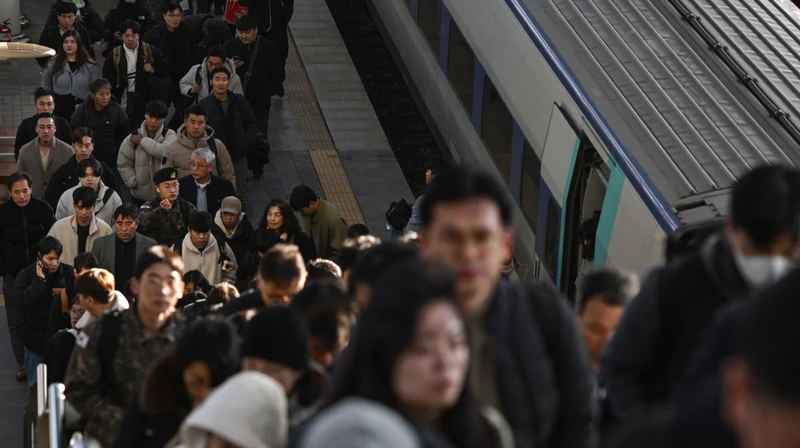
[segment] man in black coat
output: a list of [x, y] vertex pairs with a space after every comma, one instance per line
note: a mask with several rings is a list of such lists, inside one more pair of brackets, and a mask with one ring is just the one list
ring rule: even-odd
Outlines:
[[210, 74], [212, 89], [212, 94], [202, 100], [199, 104], [208, 111], [207, 124], [215, 130], [215, 137], [222, 141], [230, 154], [236, 178], [236, 193], [244, 208], [247, 201], [247, 185], [248, 171], [247, 156], [250, 147], [257, 133], [257, 128], [255, 115], [248, 101], [244, 95], [234, 93], [228, 90], [230, 73], [226, 67], [217, 67]]
[[239, 0], [240, 5], [248, 7], [248, 15], [254, 16], [258, 21], [259, 33], [274, 43], [284, 63], [288, 56], [288, 34], [287, 32], [288, 24], [292, 17], [294, 10], [294, 0]]
[[5, 299], [6, 311], [11, 343], [15, 358], [20, 367], [17, 377], [17, 381], [24, 381], [26, 377], [24, 365], [24, 348], [21, 337], [22, 313], [12, 292], [12, 288], [20, 271], [35, 261], [37, 253], [37, 243], [46, 236], [55, 221], [53, 209], [44, 201], [32, 197], [32, 181], [28, 173], [12, 173], [7, 184], [12, 199], [0, 204], [0, 272], [3, 276], [3, 292]]
[[[38, 87], [34, 94], [34, 105], [36, 112], [33, 116], [23, 120], [18, 127], [14, 143], [15, 159], [18, 159], [20, 147], [39, 137], [36, 130], [39, 113], [53, 113], [55, 106], [55, 99], [53, 94], [50, 90], [43, 87]], [[72, 143], [72, 133], [70, 125], [68, 121], [62, 117], [53, 115], [56, 131], [55, 137], [68, 144]]]
[[183, 99], [179, 86], [179, 81], [192, 67], [196, 58], [195, 50], [190, 31], [182, 22], [182, 12], [179, 5], [170, 1], [163, 5], [161, 11], [163, 19], [162, 23], [145, 33], [142, 40], [162, 51], [167, 62], [171, 82], [170, 86], [169, 99], [176, 107]]
[[512, 206], [507, 199], [507, 191], [488, 174], [455, 169], [436, 175], [422, 203], [423, 228], [420, 234], [420, 252], [426, 258], [441, 260], [457, 272], [456, 297], [467, 316], [467, 324], [473, 345], [469, 386], [480, 405], [493, 406], [503, 414], [511, 427], [517, 447], [540, 447], [567, 448], [586, 447], [591, 444], [591, 427], [594, 415], [594, 383], [585, 344], [566, 301], [553, 291], [536, 284], [513, 284], [501, 278], [501, 265], [512, 256], [513, 232], [511, 225]]
[[[72, 187], [78, 185], [77, 164], [82, 160], [92, 157], [94, 147], [93, 140], [93, 133], [91, 129], [84, 127], [78, 127], [73, 131], [72, 140], [74, 140], [72, 146], [75, 156], [71, 158], [64, 164], [54, 172], [48, 185], [44, 198], [51, 206], [55, 211], [62, 194]], [[100, 161], [103, 171], [101, 177], [102, 182], [109, 188], [119, 193], [119, 184], [111, 168], [105, 162]]]
[[724, 232], [709, 241], [695, 253], [685, 255], [650, 274], [637, 298], [629, 306], [603, 356], [600, 379], [606, 386], [611, 409], [623, 426], [631, 426], [646, 410], [666, 403], [672, 396], [678, 381], [684, 373], [692, 356], [709, 329], [717, 312], [724, 307], [747, 298], [776, 282], [793, 266], [789, 258], [797, 249], [800, 232], [800, 174], [795, 168], [773, 166], [757, 168], [743, 177], [735, 187], [732, 196], [731, 213]]
[[132, 20], [138, 23], [146, 34], [153, 26], [153, 19], [150, 13], [144, 6], [145, 0], [119, 0], [118, 4], [107, 13], [104, 20], [104, 43], [103, 57], [108, 56], [112, 50], [122, 44], [122, 36], [119, 32], [119, 26], [126, 20]]
[[217, 158], [209, 148], [201, 148], [194, 151], [191, 156], [191, 168], [192, 174], [179, 179], [179, 197], [194, 205], [198, 211], [205, 211], [214, 216], [221, 206], [223, 199], [236, 194], [233, 186], [230, 181], [211, 174]]
[[[57, 52], [61, 50], [61, 37], [64, 32], [75, 29], [79, 33], [84, 46], [91, 57], [94, 59], [95, 55], [93, 47], [93, 40], [88, 30], [78, 21], [76, 21], [77, 8], [75, 4], [70, 2], [59, 2], [55, 8], [58, 20], [58, 23], [45, 28], [40, 35], [38, 44], [53, 49]], [[40, 67], [44, 68], [50, 57], [44, 57], [36, 59]]]
[[[103, 38], [103, 19], [91, 5], [89, 0], [84, 0], [80, 2], [84, 5], [76, 9], [76, 21], [88, 30], [92, 42], [100, 42]], [[54, 5], [49, 14], [45, 24], [45, 28], [58, 25], [58, 17], [57, 10], [60, 3], [72, 3], [77, 4], [77, 1], [66, 1], [61, 0]]]
[[107, 79], [96, 79], [90, 87], [91, 94], [84, 103], [78, 105], [70, 120], [71, 128], [86, 127], [92, 130], [94, 135], [92, 140], [94, 148], [93, 153], [94, 157], [109, 166], [113, 172], [117, 173], [116, 161], [120, 146], [123, 141], [129, 134], [132, 129], [124, 109], [111, 96], [111, 85]]
[[30, 266], [23, 269], [16, 278], [12, 291], [13, 296], [23, 313], [22, 339], [24, 347], [24, 358], [26, 370], [32, 373], [28, 375], [28, 383], [29, 387], [35, 380], [34, 373], [38, 364], [42, 362], [48, 337], [47, 332], [51, 306], [55, 297], [60, 298], [61, 293], [67, 285], [74, 283], [75, 276], [73, 266], [61, 263], [62, 244], [54, 237], [45, 237], [38, 244], [38, 259]]
[[168, 67], [163, 53], [157, 48], [140, 41], [141, 29], [138, 23], [129, 20], [123, 22], [120, 26], [119, 31], [123, 38], [123, 45], [114, 49], [105, 60], [103, 68], [103, 77], [111, 83], [111, 92], [119, 101], [125, 110], [134, 129], [138, 129], [145, 116], [145, 106], [151, 100], [156, 99], [168, 101], [170, 84]]
[[[238, 37], [226, 43], [224, 48], [229, 58], [234, 59], [237, 72], [241, 80], [245, 96], [256, 114], [257, 126], [263, 135], [267, 135], [272, 96], [278, 94], [285, 76], [283, 62], [278, 51], [273, 43], [258, 34], [258, 21], [250, 14], [241, 16], [237, 22]], [[255, 51], [255, 59], [250, 70], [251, 58]]]

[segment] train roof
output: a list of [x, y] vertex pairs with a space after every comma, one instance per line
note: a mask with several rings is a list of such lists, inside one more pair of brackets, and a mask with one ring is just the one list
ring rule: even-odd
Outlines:
[[800, 10], [787, 0], [523, 0], [528, 12], [546, 35], [607, 122], [664, 198], [675, 208], [682, 222], [699, 221], [728, 213], [727, 194], [737, 178], [749, 170], [764, 163], [800, 165], [800, 42], [794, 31], [800, 29]]

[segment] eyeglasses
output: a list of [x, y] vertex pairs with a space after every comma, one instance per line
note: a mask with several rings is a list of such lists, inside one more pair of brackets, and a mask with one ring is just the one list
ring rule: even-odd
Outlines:
[[210, 164], [204, 164], [192, 162], [190, 164], [191, 168], [199, 168], [201, 169], [206, 168], [210, 166]]
[[136, 224], [134, 223], [136, 222], [128, 221], [125, 221], [121, 222], [115, 222], [115, 226], [123, 228], [129, 228]]

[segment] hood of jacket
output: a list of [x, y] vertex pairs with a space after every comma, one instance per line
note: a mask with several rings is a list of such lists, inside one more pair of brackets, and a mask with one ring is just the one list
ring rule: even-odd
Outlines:
[[[236, 68], [234, 63], [232, 59], [226, 58], [223, 65], [231, 74], [231, 78], [236, 75]], [[209, 74], [207, 68], [208, 68], [207, 63], [207, 57], [205, 57], [200, 65], [201, 67], [201, 80], [207, 80]]]
[[194, 246], [191, 240], [190, 232], [186, 234], [182, 242], [183, 246], [182, 250], [191, 252], [197, 255], [208, 254], [214, 254], [219, 252], [219, 250], [216, 237], [214, 235], [212, 231], [209, 235], [209, 240], [205, 248], [202, 252]]
[[199, 148], [208, 147], [208, 142], [214, 135], [214, 130], [210, 126], [206, 126], [205, 132], [200, 138], [196, 139], [188, 135], [185, 123], [178, 128], [177, 135], [177, 139], [181, 144], [189, 149], [194, 150]]
[[[123, 311], [130, 308], [130, 304], [123, 294], [115, 289], [112, 293], [111, 306], [106, 310], [104, 314], [117, 311]], [[79, 330], [100, 319], [100, 316], [96, 316], [87, 311], [83, 315], [76, 324], [75, 328]]]
[[733, 251], [731, 244], [725, 236], [720, 233], [709, 239], [700, 249], [700, 255], [703, 265], [706, 270], [710, 281], [724, 297], [734, 298], [743, 297], [749, 297], [751, 293], [736, 264]]
[[233, 232], [231, 233], [228, 232], [221, 218], [221, 210], [217, 210], [214, 220], [215, 224], [219, 227], [227, 239], [230, 239], [242, 232], [241, 225], [243, 221], [245, 216], [245, 212], [240, 212], [239, 217]]
[[202, 404], [187, 417], [181, 428], [181, 440], [184, 446], [191, 448], [205, 448], [209, 431], [236, 446], [252, 448], [278, 448], [283, 446], [286, 441], [288, 430], [288, 415], [286, 395], [281, 385], [269, 376], [256, 372], [241, 372], [231, 377], [211, 393]]

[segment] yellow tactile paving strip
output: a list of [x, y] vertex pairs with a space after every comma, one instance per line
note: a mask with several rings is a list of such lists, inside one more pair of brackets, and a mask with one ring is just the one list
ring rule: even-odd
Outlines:
[[0, 307], [3, 307], [5, 305], [4, 302], [4, 296], [0, 295]]
[[312, 87], [293, 39], [290, 34], [289, 56], [286, 65], [286, 79], [284, 86], [291, 105], [298, 122], [326, 198], [330, 202], [338, 208], [349, 225], [357, 223], [365, 223], [364, 219], [342, 164]]

